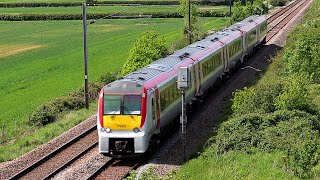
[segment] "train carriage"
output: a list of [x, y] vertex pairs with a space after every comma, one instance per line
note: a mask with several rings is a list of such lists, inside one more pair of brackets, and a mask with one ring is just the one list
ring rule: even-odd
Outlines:
[[181, 111], [181, 95], [177, 88], [176, 84], [179, 67], [188, 67], [191, 73], [190, 78], [191, 84], [186, 94], [186, 102], [191, 103], [199, 97], [210, 87], [221, 80], [229, 70], [235, 68], [237, 64], [241, 63], [244, 57], [252, 52], [255, 46], [259, 45], [265, 39], [266, 29], [266, 18], [263, 16], [252, 16], [230, 27], [211, 35], [180, 50], [164, 58], [158, 60], [143, 68], [129, 74], [103, 87], [99, 96], [98, 114], [97, 118], [99, 141], [99, 152], [118, 157], [137, 155], [145, 152], [148, 148], [151, 136], [161, 133], [162, 128], [170, 123]]

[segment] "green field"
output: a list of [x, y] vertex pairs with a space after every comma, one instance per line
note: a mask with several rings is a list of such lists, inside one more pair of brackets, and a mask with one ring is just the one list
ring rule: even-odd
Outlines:
[[[87, 13], [114, 13], [118, 12], [135, 13], [146, 13], [169, 12], [177, 12], [179, 6], [177, 5], [173, 5], [169, 6], [165, 5], [153, 5], [149, 6], [93, 6], [88, 6], [87, 11]], [[47, 7], [25, 8], [0, 8], [0, 14], [81, 14], [82, 12], [82, 7], [78, 6], [74, 7]], [[202, 11], [219, 10], [224, 11], [228, 11], [228, 7], [226, 6], [199, 6], [199, 10]]]
[[[5, 124], [9, 137], [13, 138], [14, 120], [25, 123], [27, 122], [27, 114], [31, 112], [39, 105], [55, 97], [65, 95], [78, 88], [83, 84], [83, 56], [82, 25], [81, 21], [26, 21], [18, 22], [0, 21], [0, 60], [0, 72], [2, 76], [0, 80], [0, 100], [1, 104], [0, 113], [0, 124]], [[104, 20], [88, 26], [89, 38], [89, 81], [95, 81], [103, 72], [120, 70], [124, 61], [128, 55], [128, 51], [132, 46], [139, 33], [152, 29], [161, 33], [165, 38], [169, 45], [180, 36], [183, 19], [143, 19], [125, 20]], [[203, 23], [206, 30], [223, 26], [230, 22], [225, 18], [203, 18]]]

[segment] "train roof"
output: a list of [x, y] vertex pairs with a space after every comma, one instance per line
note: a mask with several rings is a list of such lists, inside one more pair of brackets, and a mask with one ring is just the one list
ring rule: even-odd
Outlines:
[[255, 22], [266, 18], [259, 16], [250, 16], [242, 21], [223, 30], [214, 33], [201, 40], [194, 43], [182, 49], [178, 50], [172, 54], [168, 56], [155, 61], [148, 65], [125, 76], [121, 79], [115, 81], [111, 83], [107, 87], [111, 87], [113, 83], [121, 82], [121, 84], [125, 82], [132, 82], [137, 84], [138, 87], [144, 85], [160, 75], [164, 75], [172, 71], [176, 71], [181, 66], [191, 65], [194, 61], [199, 59], [194, 57], [205, 57], [205, 53], [209, 48], [214, 46], [217, 51], [225, 43], [232, 41], [235, 38], [240, 36], [241, 32], [235, 29], [235, 27], [240, 26], [242, 27], [247, 26]]

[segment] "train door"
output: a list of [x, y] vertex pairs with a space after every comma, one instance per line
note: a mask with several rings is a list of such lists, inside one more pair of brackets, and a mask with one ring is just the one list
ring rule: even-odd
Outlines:
[[160, 133], [160, 98], [159, 89], [157, 88], [155, 88], [155, 95], [153, 101], [153, 108], [152, 106], [154, 113], [154, 118], [153, 120], [155, 124], [155, 132], [156, 134]]
[[247, 42], [247, 37], [248, 33], [244, 32], [242, 34], [242, 38], [241, 36], [242, 40], [242, 52], [241, 63], [243, 63], [244, 57], [246, 55], [245, 52], [247, 52], [247, 47], [248, 49]]
[[152, 131], [153, 133], [156, 129], [157, 124], [156, 113], [156, 104], [155, 95], [155, 91], [154, 93], [151, 101], [152, 115]]
[[194, 95], [192, 96], [196, 96], [198, 87], [197, 74], [197, 67], [196, 69], [197, 64], [193, 64], [191, 67], [191, 79], [193, 79], [192, 86], [193, 89], [192, 90], [194, 91]]
[[228, 55], [228, 50], [227, 45], [224, 45], [223, 48], [223, 52], [224, 56], [223, 54], [224, 59], [223, 57], [224, 61], [223, 65], [224, 63], [224, 71], [227, 72], [228, 70], [228, 61], [229, 63], [228, 58], [229, 60]]
[[195, 66], [197, 70], [197, 83], [198, 81], [197, 93], [198, 95], [202, 95], [201, 90], [201, 82], [202, 84], [201, 77], [201, 67], [200, 62], [197, 62]]

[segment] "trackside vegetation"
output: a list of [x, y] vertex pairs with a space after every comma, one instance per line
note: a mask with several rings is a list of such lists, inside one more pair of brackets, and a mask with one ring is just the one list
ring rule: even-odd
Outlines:
[[320, 113], [319, 109], [320, 87], [320, 79], [319, 75], [320, 69], [320, 31], [319, 26], [320, 22], [319, 15], [320, 1], [316, 0], [304, 17], [301, 24], [292, 31], [283, 50], [274, 58], [272, 63], [261, 79], [254, 85], [235, 92], [231, 108], [233, 112], [228, 120], [222, 123], [213, 137], [209, 139], [202, 153], [196, 158], [186, 163], [176, 175], [175, 179], [197, 179], [201, 177], [205, 179], [320, 179]]

